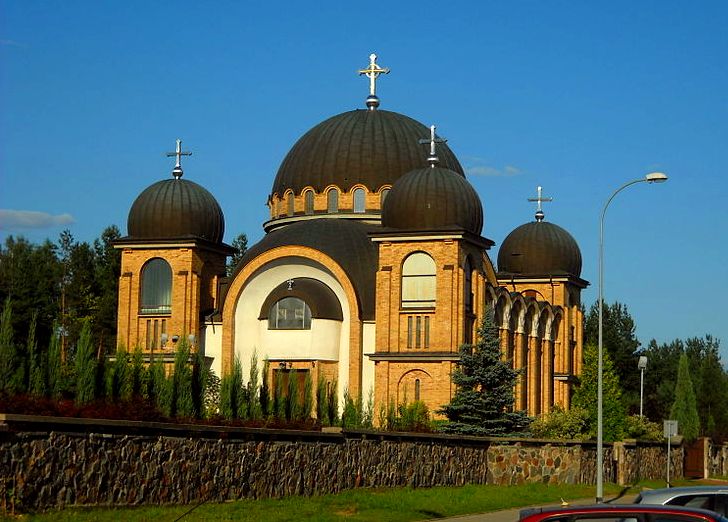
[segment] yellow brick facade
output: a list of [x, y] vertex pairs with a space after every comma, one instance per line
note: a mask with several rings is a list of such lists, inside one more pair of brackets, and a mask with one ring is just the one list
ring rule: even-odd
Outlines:
[[[121, 274], [119, 284], [118, 317], [117, 327], [119, 343], [131, 349], [139, 346], [144, 351], [164, 350], [170, 352], [174, 351], [173, 337], [195, 335], [195, 345], [199, 340], [203, 311], [212, 311], [218, 306], [217, 297], [219, 279], [225, 275], [226, 253], [201, 247], [194, 243], [170, 245], [141, 244], [121, 246]], [[142, 314], [140, 305], [142, 276], [145, 265], [155, 258], [164, 259], [170, 266], [172, 278], [171, 309], [169, 313]], [[166, 334], [170, 340], [162, 347], [162, 334]]]

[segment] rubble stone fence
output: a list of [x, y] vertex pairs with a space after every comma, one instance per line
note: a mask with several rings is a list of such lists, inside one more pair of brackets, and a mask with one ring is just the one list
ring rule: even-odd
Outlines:
[[[469, 437], [435, 434], [395, 433], [368, 431], [321, 432], [63, 418], [0, 414], [0, 502], [21, 512], [49, 510], [76, 505], [122, 506], [195, 503], [202, 501], [218, 502], [247, 498], [276, 498], [295, 495], [317, 495], [364, 487], [404, 487], [460, 486], [466, 484], [595, 483], [596, 446], [594, 442]], [[640, 479], [664, 478], [666, 447], [662, 444], [632, 441], [605, 445], [605, 480], [630, 483]], [[675, 478], [682, 471], [682, 447], [678, 445], [672, 453]]]

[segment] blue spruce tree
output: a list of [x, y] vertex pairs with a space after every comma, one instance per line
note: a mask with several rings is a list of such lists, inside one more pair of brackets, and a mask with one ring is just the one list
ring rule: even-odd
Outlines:
[[511, 434], [524, 431], [528, 425], [530, 420], [524, 412], [512, 411], [514, 402], [514, 389], [519, 373], [502, 360], [499, 344], [498, 330], [495, 324], [493, 309], [489, 307], [486, 312], [479, 328], [477, 344], [464, 344], [459, 349], [460, 359], [452, 376], [456, 391], [449, 404], [443, 407], [439, 412], [446, 415], [449, 421], [442, 429], [447, 432], [473, 435], [494, 436]]

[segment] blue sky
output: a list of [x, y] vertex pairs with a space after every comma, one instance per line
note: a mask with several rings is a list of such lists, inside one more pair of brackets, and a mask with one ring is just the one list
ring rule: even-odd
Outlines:
[[377, 84], [383, 109], [404, 113], [428, 125], [435, 123], [463, 164], [485, 207], [484, 235], [497, 242], [490, 255], [495, 262], [498, 246], [513, 228], [533, 219], [535, 207], [527, 201], [541, 184], [554, 201], [545, 205], [546, 219], [569, 230], [581, 246], [584, 262], [582, 276], [592, 283], [583, 296], [588, 307], [597, 297], [598, 213], [614, 188], [656, 169], [671, 177], [664, 185], [639, 184], [621, 193], [610, 206], [605, 229], [605, 298], [627, 303], [642, 343], [710, 334], [722, 339], [724, 359], [728, 359], [728, 322], [722, 300], [728, 294], [726, 221], [728, 153], [728, 1], [416, 2], [126, 2], [0, 0], [0, 221], [0, 241], [13, 233], [38, 242], [68, 227], [77, 239], [91, 241], [112, 223], [125, 233], [128, 208], [143, 188], [169, 175], [173, 164], [165, 155], [179, 138], [194, 155], [184, 161], [185, 175], [214, 193], [226, 214], [226, 241], [245, 231], [252, 243], [262, 236], [261, 223], [267, 219], [266, 199], [281, 160], [300, 135], [324, 118], [363, 106], [369, 83], [355, 71], [366, 66], [372, 51], [392, 72]]

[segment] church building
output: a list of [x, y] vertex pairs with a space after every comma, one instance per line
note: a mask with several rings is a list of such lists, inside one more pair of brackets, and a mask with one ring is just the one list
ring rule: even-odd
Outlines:
[[172, 359], [176, 344], [183, 337], [207, 357], [218, 376], [230, 371], [237, 356], [246, 368], [253, 354], [270, 362], [271, 380], [310, 377], [337, 383], [339, 395], [374, 397], [376, 406], [421, 399], [433, 412], [449, 401], [455, 390], [451, 378], [461, 344], [474, 342], [478, 325], [488, 306], [494, 307], [503, 358], [522, 372], [516, 387], [516, 408], [533, 416], [550, 411], [556, 403], [568, 409], [573, 385], [581, 370], [583, 333], [580, 292], [589, 284], [581, 278], [581, 252], [569, 232], [545, 220], [539, 186], [536, 219], [513, 230], [499, 245], [496, 267], [490, 258], [495, 242], [484, 236], [482, 203], [454, 153], [434, 130], [405, 115], [381, 109], [376, 90], [379, 75], [389, 73], [371, 55], [369, 66], [358, 72], [369, 79], [369, 93], [364, 108], [338, 114], [314, 126], [295, 143], [281, 163], [268, 196], [269, 217], [263, 224], [265, 236], [247, 251], [231, 276], [226, 276], [226, 260], [235, 250], [223, 242], [224, 214], [214, 195], [183, 176], [181, 161], [185, 154], [178, 139], [173, 177], [156, 182], [141, 192], [129, 210], [127, 234], [114, 245], [122, 251], [118, 320], [118, 343]]

